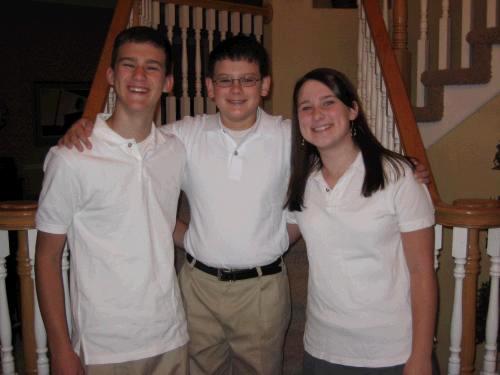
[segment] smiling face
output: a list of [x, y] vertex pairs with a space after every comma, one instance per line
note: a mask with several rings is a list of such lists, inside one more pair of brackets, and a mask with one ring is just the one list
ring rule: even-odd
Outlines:
[[304, 83], [299, 92], [297, 99], [297, 116], [302, 137], [308, 142], [317, 147], [319, 151], [354, 144], [351, 136], [350, 121], [355, 119], [358, 113], [356, 103], [353, 104], [353, 109], [347, 106], [332, 92], [328, 86], [316, 80], [309, 80]]
[[[270, 77], [261, 77], [258, 64], [244, 60], [235, 61], [227, 59], [223, 59], [216, 63], [214, 69], [213, 80], [208, 77], [206, 81], [208, 96], [214, 100], [220, 112], [221, 119], [224, 126], [234, 130], [243, 130], [252, 126], [256, 120], [256, 114], [261, 98], [268, 94], [270, 86]], [[225, 78], [236, 79], [241, 77], [253, 77], [259, 79], [255, 86], [247, 87], [243, 87], [237, 80], [233, 80], [231, 87], [218, 87], [215, 83], [218, 79]]]
[[129, 42], [122, 45], [118, 51], [116, 62], [113, 68], [108, 68], [107, 75], [108, 82], [114, 89], [117, 96], [117, 109], [124, 109], [134, 112], [154, 112], [160, 97], [163, 91], [168, 92], [171, 88], [173, 83], [171, 75], [166, 76], [165, 65], [166, 56], [164, 51], [150, 43], [141, 43]]

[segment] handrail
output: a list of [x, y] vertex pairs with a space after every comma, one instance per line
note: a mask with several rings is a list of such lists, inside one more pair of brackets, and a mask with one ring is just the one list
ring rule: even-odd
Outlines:
[[84, 110], [83, 117], [91, 119], [95, 119], [96, 115], [103, 111], [107, 98], [109, 87], [106, 77], [106, 69], [110, 66], [112, 49], [115, 38], [119, 32], [126, 28], [134, 2], [134, 0], [117, 0], [117, 2], [113, 16], [105, 41], [100, 58]]
[[400, 71], [383, 18], [378, 1], [368, 0], [363, 0], [362, 3], [366, 14], [366, 18], [371, 31], [376, 52], [387, 88], [388, 97], [391, 102], [401, 141], [406, 154], [416, 158], [430, 171], [430, 182], [428, 185], [433, 202], [436, 204], [441, 201], [439, 194], [417, 125], [415, 117], [412, 108]]
[[441, 202], [436, 205], [436, 222], [445, 226], [454, 227], [460, 227], [482, 229], [500, 227], [500, 201], [496, 200], [479, 199], [469, 200], [462, 199], [456, 201], [451, 205]]
[[238, 12], [251, 14], [256, 15], [262, 15], [265, 23], [269, 23], [272, 21], [273, 13], [272, 6], [268, 4], [261, 7], [248, 5], [231, 3], [226, 1], [216, 0], [158, 0], [162, 3], [167, 3], [179, 5], [188, 5], [194, 7], [198, 7], [214, 9], [219, 10], [225, 10], [231, 12]]

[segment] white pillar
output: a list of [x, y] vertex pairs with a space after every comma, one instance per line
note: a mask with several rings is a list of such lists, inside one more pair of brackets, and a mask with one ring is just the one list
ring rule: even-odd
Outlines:
[[488, 238], [487, 253], [490, 257], [491, 266], [490, 267], [490, 291], [488, 311], [486, 325], [485, 353], [484, 357], [483, 368], [480, 375], [499, 375], [496, 371], [497, 357], [497, 342], [499, 311], [499, 288], [500, 266], [500, 228], [488, 229]]
[[465, 267], [467, 251], [467, 228], [453, 228], [452, 251], [452, 255], [455, 260], [454, 276], [455, 280], [455, 286], [450, 337], [450, 355], [448, 365], [448, 375], [460, 375], [460, 357], [461, 347], [462, 325], [462, 297], [463, 283], [465, 276]]
[[5, 281], [7, 274], [6, 261], [6, 257], [9, 256], [9, 246], [8, 231], [4, 230], [0, 230], [0, 335], [1, 357], [2, 374], [8, 375], [15, 374], [15, 366], [13, 354], [12, 337], [12, 330]]

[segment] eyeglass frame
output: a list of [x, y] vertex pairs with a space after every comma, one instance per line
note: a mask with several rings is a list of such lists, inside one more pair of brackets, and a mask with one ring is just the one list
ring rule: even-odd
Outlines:
[[[262, 81], [262, 78], [257, 78], [253, 76], [242, 76], [235, 78], [231, 77], [215, 78], [212, 79], [214, 85], [220, 88], [229, 88], [233, 86], [235, 81], [239, 81], [238, 82], [241, 87], [253, 87], [257, 85], [257, 82]], [[224, 80], [230, 81], [230, 84], [225, 85], [221, 85], [219, 81]], [[251, 82], [249, 82], [243, 83], [244, 78], [245, 79]]]

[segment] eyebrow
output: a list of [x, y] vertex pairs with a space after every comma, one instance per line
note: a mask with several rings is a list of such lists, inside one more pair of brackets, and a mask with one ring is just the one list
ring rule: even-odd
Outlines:
[[[135, 62], [133, 63], [137, 62], [137, 58], [131, 57], [126, 57], [126, 56], [118, 59], [118, 61], [119, 63], [124, 61]], [[152, 59], [148, 59], [150, 60], [146, 60], [146, 64], [155, 64], [161, 66], [163, 65], [160, 61]]]
[[[329, 99], [331, 98], [335, 98], [333, 99], [338, 98], [335, 95], [331, 94], [327, 95], [326, 95], [319, 98], [321, 100]], [[307, 99], [299, 102], [298, 103], [299, 106], [305, 103], [311, 102], [309, 101], [311, 100]]]

